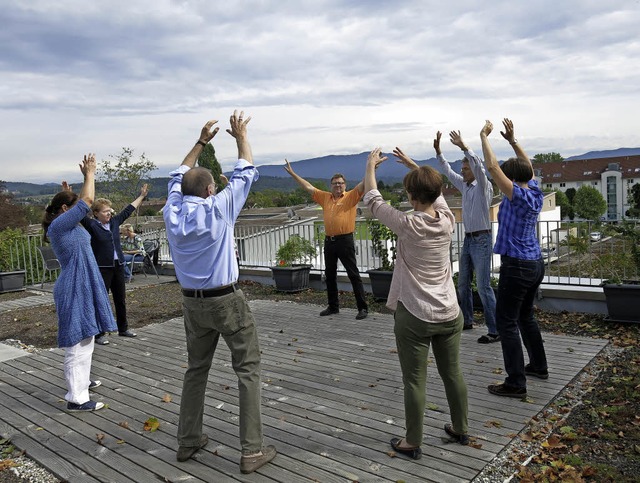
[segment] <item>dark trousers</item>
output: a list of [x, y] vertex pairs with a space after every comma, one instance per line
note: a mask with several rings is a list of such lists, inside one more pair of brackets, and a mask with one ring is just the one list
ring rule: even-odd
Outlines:
[[547, 361], [541, 333], [533, 314], [533, 308], [535, 296], [544, 276], [544, 263], [542, 259], [536, 260], [522, 260], [502, 255], [496, 312], [496, 319], [497, 329], [501, 339], [503, 357], [507, 376], [505, 380], [506, 385], [517, 388], [526, 388], [525, 365], [522, 344], [525, 346], [531, 366], [536, 370], [541, 371], [547, 370]]
[[[128, 327], [125, 298], [125, 284], [124, 265], [119, 264], [115, 259], [113, 267], [99, 267], [107, 292], [111, 291], [113, 298], [115, 309], [117, 326], [120, 333], [127, 331]], [[104, 332], [98, 335], [98, 337], [103, 336]]]
[[343, 265], [351, 282], [356, 301], [358, 310], [368, 310], [362, 280], [356, 262], [355, 248], [353, 235], [345, 235], [337, 237], [327, 238], [326, 237], [324, 247], [325, 269], [328, 301], [329, 308], [335, 309], [339, 309], [339, 302], [337, 282], [337, 267], [338, 259]]

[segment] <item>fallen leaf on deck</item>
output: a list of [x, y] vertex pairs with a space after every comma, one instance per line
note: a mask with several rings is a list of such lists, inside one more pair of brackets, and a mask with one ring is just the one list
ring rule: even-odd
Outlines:
[[97, 443], [101, 445], [103, 444], [103, 440], [105, 436], [105, 435], [101, 433], [97, 433], [96, 435]]
[[167, 394], [165, 394], [162, 398], [162, 402], [167, 403], [171, 402], [172, 398], [171, 395]]
[[153, 417], [150, 417], [150, 418], [146, 420], [143, 427], [144, 431], [149, 431], [153, 432], [159, 429], [160, 423], [157, 418]]

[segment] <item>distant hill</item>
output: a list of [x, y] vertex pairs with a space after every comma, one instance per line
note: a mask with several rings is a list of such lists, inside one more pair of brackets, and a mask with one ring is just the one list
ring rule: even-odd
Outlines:
[[[333, 155], [296, 161], [291, 163], [296, 173], [306, 179], [321, 179], [328, 182], [333, 174], [340, 173], [344, 175], [351, 186], [362, 180], [369, 152], [363, 152], [358, 154], [346, 155]], [[389, 158], [376, 172], [377, 179], [393, 183], [401, 181], [407, 172], [407, 168], [396, 162], [393, 154], [383, 154]], [[284, 169], [284, 162], [276, 165], [262, 165], [258, 166], [261, 177], [266, 176], [280, 178], [291, 178]], [[438, 169], [438, 163], [436, 157], [425, 160], [415, 160], [420, 165], [428, 165]], [[454, 170], [459, 170], [459, 163], [451, 163]]]
[[580, 155], [565, 158], [566, 161], [605, 158], [618, 157], [640, 155], [640, 148], [618, 148], [620, 149], [601, 151], [593, 151]]
[[[346, 178], [350, 188], [362, 180], [368, 152], [363, 152], [358, 154], [344, 155], [332, 155], [290, 162], [298, 174], [312, 183], [319, 180], [328, 183], [332, 175], [336, 173], [342, 173]], [[298, 185], [284, 170], [284, 163], [258, 166], [261, 181], [253, 185], [252, 190], [259, 191], [270, 189], [289, 191], [296, 189]], [[6, 182], [6, 188], [18, 198], [32, 198], [44, 197], [56, 193], [59, 189], [59, 184], [55, 183], [38, 184], [18, 182]], [[377, 172], [377, 178], [388, 184], [400, 183], [408, 170], [396, 161], [392, 154], [385, 154], [389, 159], [381, 165]], [[615, 150], [595, 151], [566, 158], [567, 161], [640, 155], [640, 148], [620, 148]], [[169, 177], [150, 179], [150, 197], [155, 198], [165, 198]], [[424, 160], [415, 160], [420, 165], [427, 165], [439, 169], [436, 157]], [[456, 160], [448, 159], [454, 172], [460, 172], [461, 158]], [[76, 183], [73, 187], [75, 191], [79, 192], [81, 185]], [[100, 182], [95, 189], [100, 193]]]

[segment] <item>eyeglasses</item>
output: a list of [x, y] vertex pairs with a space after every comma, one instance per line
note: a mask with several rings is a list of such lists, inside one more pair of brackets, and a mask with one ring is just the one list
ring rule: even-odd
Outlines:
[[334, 186], [339, 185], [343, 185], [346, 183], [344, 182], [333, 182], [330, 184]]

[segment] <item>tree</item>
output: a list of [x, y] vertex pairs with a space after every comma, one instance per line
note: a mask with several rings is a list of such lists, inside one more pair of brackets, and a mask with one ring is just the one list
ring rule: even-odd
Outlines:
[[[23, 207], [13, 203], [13, 196], [6, 188], [6, 181], [0, 181], [0, 230], [3, 230], [7, 228], [22, 228], [28, 225], [25, 212]], [[40, 214], [40, 220], [42, 216], [42, 211]]]
[[149, 179], [149, 174], [156, 169], [156, 165], [142, 153], [137, 161], [132, 160], [134, 152], [131, 148], [123, 147], [121, 153], [117, 155], [109, 155], [110, 159], [102, 160], [98, 175], [97, 180], [104, 182], [96, 191], [100, 192], [100, 196], [106, 197], [110, 199], [116, 210], [120, 210], [138, 196], [142, 184]]
[[568, 218], [572, 220], [575, 218], [575, 214], [573, 205], [571, 203], [565, 193], [559, 190], [554, 190], [556, 199], [556, 205], [560, 207], [561, 211], [561, 219]]
[[198, 165], [207, 169], [211, 171], [216, 186], [220, 187], [221, 185], [220, 175], [222, 174], [221, 166], [218, 161], [215, 153], [215, 149], [211, 143], [208, 143], [203, 150], [198, 158]]
[[576, 189], [574, 188], [567, 188], [569, 189], [565, 190], [565, 194], [567, 197], [570, 203], [573, 205], [576, 192]]
[[576, 215], [584, 219], [596, 221], [606, 212], [607, 208], [606, 202], [599, 191], [592, 186], [584, 185], [577, 190], [573, 204]]
[[633, 218], [640, 218], [640, 184], [636, 182], [628, 191], [628, 200], [630, 205], [631, 205], [630, 209], [626, 211], [625, 216]]
[[563, 161], [564, 159], [560, 154], [555, 152], [549, 153], [540, 153], [533, 156], [532, 163], [546, 163]]

